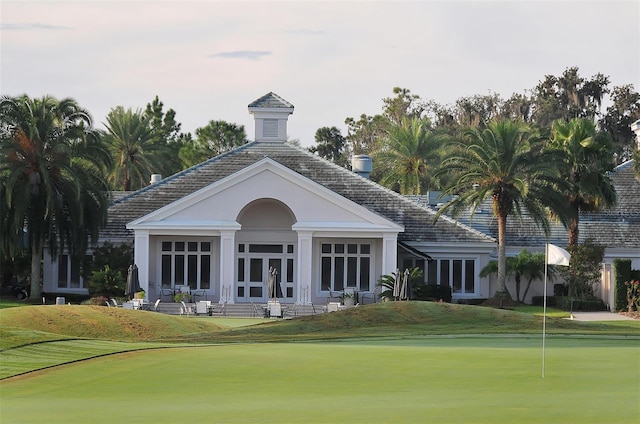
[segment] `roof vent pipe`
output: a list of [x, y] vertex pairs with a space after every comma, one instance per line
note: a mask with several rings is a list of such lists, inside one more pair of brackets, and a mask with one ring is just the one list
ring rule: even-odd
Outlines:
[[372, 159], [367, 155], [362, 154], [360, 155], [354, 155], [352, 158], [352, 170], [357, 174], [363, 177], [368, 179], [372, 171]]
[[162, 179], [162, 178], [161, 174], [153, 174], [151, 175], [150, 184], [152, 185], [161, 181]]

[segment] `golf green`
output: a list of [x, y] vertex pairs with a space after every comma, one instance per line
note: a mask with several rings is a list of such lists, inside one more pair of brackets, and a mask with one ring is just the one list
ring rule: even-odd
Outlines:
[[541, 375], [543, 357], [540, 338], [504, 337], [429, 337], [400, 340], [374, 340], [346, 342], [242, 344], [179, 348], [132, 352], [71, 364], [5, 380], [1, 384], [1, 423], [184, 423], [188, 422], [243, 423], [369, 423], [446, 422], [493, 423], [498, 422], [627, 423], [640, 421], [640, 344], [638, 340], [594, 338], [548, 338], [545, 351], [545, 379]]

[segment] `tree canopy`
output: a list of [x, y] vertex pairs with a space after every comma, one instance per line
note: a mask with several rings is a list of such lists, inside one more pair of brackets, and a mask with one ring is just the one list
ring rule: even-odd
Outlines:
[[109, 166], [109, 155], [103, 147], [96, 132], [92, 127], [92, 121], [88, 112], [80, 107], [75, 100], [67, 98], [60, 100], [46, 96], [37, 100], [24, 95], [17, 97], [3, 97], [0, 101], [0, 141], [3, 154], [0, 158], [0, 193], [2, 217], [0, 221], [0, 236], [3, 258], [22, 248], [23, 228], [27, 235], [31, 252], [31, 297], [37, 299], [40, 295], [40, 268], [45, 244], [54, 253], [67, 249], [75, 256], [83, 256], [89, 242], [97, 240], [98, 230], [106, 220], [108, 201], [108, 188], [103, 178]]

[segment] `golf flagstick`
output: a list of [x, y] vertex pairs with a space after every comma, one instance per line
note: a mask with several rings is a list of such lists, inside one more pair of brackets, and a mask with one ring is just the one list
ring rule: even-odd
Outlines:
[[542, 343], [542, 377], [544, 380], [545, 374], [545, 350], [546, 328], [546, 317], [547, 295], [547, 284], [548, 262], [548, 248], [549, 244], [547, 242], [545, 245], [545, 261], [544, 276], [543, 299], [543, 320]]
[[545, 351], [546, 329], [546, 319], [547, 297], [547, 286], [548, 266], [549, 264], [556, 265], [569, 266], [571, 255], [566, 250], [552, 244], [546, 242], [545, 249], [545, 270], [544, 275], [543, 308], [543, 323], [542, 346], [542, 379], [545, 375]]

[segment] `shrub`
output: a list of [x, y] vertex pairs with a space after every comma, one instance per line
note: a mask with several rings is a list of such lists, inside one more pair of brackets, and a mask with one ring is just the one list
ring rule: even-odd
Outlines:
[[567, 248], [571, 255], [571, 259], [569, 268], [560, 272], [565, 273], [565, 280], [569, 288], [569, 296], [576, 297], [582, 299], [588, 299], [593, 297], [596, 286], [601, 282], [601, 266], [604, 256], [604, 246], [594, 244], [587, 240], [585, 243], [573, 246]]
[[174, 300], [176, 303], [180, 303], [182, 301], [189, 302], [191, 298], [191, 296], [189, 293], [185, 293], [181, 292], [176, 294], [175, 293]]
[[103, 306], [107, 306], [109, 300], [110, 299], [104, 296], [94, 296], [96, 297], [91, 297], [91, 298], [82, 302], [83, 305], [92, 305]]
[[[394, 300], [393, 292], [396, 279], [402, 282], [403, 274], [398, 271], [388, 275], [382, 275], [378, 281], [378, 286], [382, 288], [380, 295], [381, 300], [383, 298]], [[423, 283], [419, 282], [422, 280], [423, 272], [421, 268], [416, 267], [409, 269], [409, 299], [416, 299], [415, 288]]]
[[613, 307], [614, 311], [621, 311], [627, 309], [627, 288], [624, 282], [632, 280], [631, 273], [632, 273], [631, 266], [631, 259], [616, 259], [613, 261], [614, 277], [614, 303]]
[[126, 281], [121, 272], [111, 269], [109, 265], [105, 265], [101, 270], [93, 271], [89, 280], [88, 289], [90, 295], [95, 296], [102, 295], [100, 296], [111, 297], [123, 295], [124, 292]]
[[418, 300], [433, 301], [443, 301], [451, 304], [452, 298], [452, 291], [451, 287], [447, 285], [428, 284], [420, 283], [422, 284], [417, 284], [413, 287], [414, 299]]
[[[537, 306], [543, 306], [544, 304], [544, 296], [532, 296], [531, 303], [532, 305]], [[547, 306], [555, 306], [559, 303], [556, 298], [556, 296], [547, 296]]]
[[83, 270], [86, 269], [86, 277], [90, 277], [93, 271], [98, 271], [103, 270], [107, 265], [111, 270], [118, 271], [123, 275], [127, 276], [128, 268], [133, 262], [133, 249], [131, 245], [126, 243], [120, 244], [114, 244], [106, 241], [104, 244], [93, 249], [93, 254], [89, 262], [83, 265]]
[[636, 280], [631, 280], [624, 283], [627, 289], [627, 311], [629, 312], [640, 311], [640, 281]]
[[560, 297], [556, 298], [557, 306], [564, 310], [569, 311], [598, 311], [607, 310], [606, 306], [602, 300], [596, 297], [593, 297], [582, 299], [571, 297]]
[[484, 298], [473, 298], [469, 299], [458, 299], [457, 302], [458, 304], [473, 305], [481, 305], [488, 299]]

